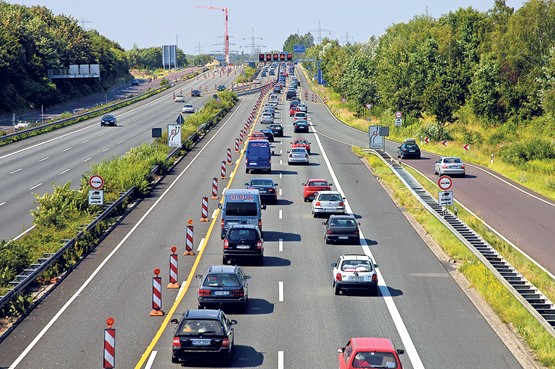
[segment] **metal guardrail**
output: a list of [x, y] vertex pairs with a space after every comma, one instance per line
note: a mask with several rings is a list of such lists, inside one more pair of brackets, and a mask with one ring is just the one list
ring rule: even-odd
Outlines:
[[[27, 268], [12, 281], [8, 283], [14, 286], [4, 296], [0, 296], [0, 310], [12, 299], [17, 296], [31, 284], [45, 271], [61, 258], [68, 249], [75, 245], [77, 241], [85, 235], [85, 232], [92, 230], [99, 222], [105, 219], [121, 205], [126, 199], [134, 194], [135, 190], [134, 187], [121, 194], [117, 200], [106, 207], [101, 214], [96, 217], [85, 229], [80, 231], [73, 239], [65, 240], [63, 246], [54, 253], [46, 253], [34, 263]], [[195, 132], [189, 136], [182, 146], [171, 150], [166, 159], [168, 160], [176, 155], [190, 143], [196, 144], [201, 137], [206, 132], [207, 128], [211, 128], [216, 122], [209, 122], [199, 126]], [[160, 169], [158, 165], [153, 167], [146, 178], [152, 178]], [[223, 109], [215, 116], [217, 117], [222, 113]]]
[[393, 160], [386, 152], [370, 150], [381, 158], [392, 170], [417, 199], [422, 203], [424, 207], [448, 228], [490, 271], [507, 289], [554, 338], [555, 336], [555, 305], [507, 261], [486, 241], [472, 229], [451, 212], [441, 207], [433, 196], [426, 191], [416, 179], [397, 162]]

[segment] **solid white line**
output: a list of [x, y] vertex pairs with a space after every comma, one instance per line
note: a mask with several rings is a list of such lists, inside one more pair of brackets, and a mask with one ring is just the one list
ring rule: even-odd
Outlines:
[[279, 239], [278, 244], [279, 253], [280, 252], [284, 251], [283, 250], [283, 239]]
[[279, 213], [279, 219], [282, 219], [282, 211], [280, 208]]
[[62, 151], [65, 152], [71, 150], [71, 147], [67, 148]]
[[284, 351], [278, 351], [278, 369], [284, 369]]
[[36, 188], [42, 185], [42, 183], [40, 183], [36, 185], [30, 188], [29, 187], [29, 191], [31, 191]]
[[154, 362], [155, 358], [157, 354], [157, 351], [152, 351], [146, 364], [145, 369], [151, 369]]
[[6, 204], [6, 202], [2, 202], [1, 204], [0, 202], [0, 206], [4, 206], [2, 205]]
[[211, 217], [211, 219], [215, 218], [217, 213], [218, 209], [214, 209], [213, 213]]
[[45, 160], [49, 159], [49, 157], [45, 157], [45, 158], [40, 159], [39, 162], [45, 161]]
[[86, 159], [82, 162], [85, 163], [91, 160], [93, 158], [91, 157], [90, 157]]
[[121, 144], [126, 141], [124, 140], [121, 141], [117, 143], [120, 144]]
[[280, 302], [283, 302], [283, 281], [279, 281], [278, 286], [278, 298]]
[[39, 333], [35, 337], [9, 368], [10, 369], [15, 369], [19, 364], [28, 354], [69, 307], [80, 295], [107, 263], [124, 244], [131, 235], [141, 226], [144, 221], [180, 179], [188, 170], [195, 161], [202, 155], [204, 151], [209, 145], [218, 135], [218, 134], [226, 125], [239, 109], [239, 108], [245, 100], [241, 100], [236, 110], [231, 114], [227, 120], [207, 143], [197, 154], [186, 167], [167, 188], [154, 203], [138, 221], [133, 227], [97, 267], [82, 285], [69, 299]]
[[280, 187], [279, 192], [279, 196], [282, 196], [282, 190]]
[[103, 153], [108, 151], [109, 149], [110, 151], [110, 148], [106, 148], [102, 151]]
[[[424, 366], [415, 347], [413, 342], [402, 318], [390, 294], [385, 280], [382, 275], [380, 269], [376, 268], [378, 276], [380, 290], [393, 321], [401, 339], [406, 352], [411, 362], [414, 369], [424, 369]], [[336, 189], [341, 193], [345, 194], [327, 156], [319, 138], [317, 131], [312, 127], [314, 135], [321, 152], [323, 158], [329, 171]], [[369, 248], [366, 242], [362, 231], [360, 231], [360, 240], [361, 246], [365, 254], [369, 256], [375, 261], [376, 261]], [[346, 198], [345, 203], [345, 208], [347, 212], [352, 214], [352, 210]]]
[[13, 174], [18, 172], [22, 170], [22, 168], [20, 168], [15, 170], [11, 172], [9, 173], [12, 174]]
[[59, 175], [61, 175], [66, 173], [71, 169], [65, 169], [65, 170], [59, 173]]
[[199, 251], [204, 247], [205, 239], [206, 238], [202, 238], [197, 248], [197, 251]]

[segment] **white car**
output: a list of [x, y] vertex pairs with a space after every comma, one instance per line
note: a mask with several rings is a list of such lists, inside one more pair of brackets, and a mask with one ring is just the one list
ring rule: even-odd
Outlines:
[[378, 278], [376, 270], [377, 266], [370, 257], [364, 254], [345, 254], [340, 256], [336, 262], [331, 264], [333, 268], [332, 275], [332, 282], [335, 294], [338, 295], [344, 290], [365, 290], [373, 295], [377, 295], [378, 291]]
[[312, 203], [312, 213], [315, 218], [323, 214], [345, 214], [345, 207], [344, 198], [339, 191], [321, 191], [317, 192]]
[[288, 164], [309, 164], [309, 155], [305, 147], [298, 147], [297, 148], [293, 148], [289, 151], [288, 158]]
[[307, 105], [303, 103], [302, 103], [298, 105], [299, 111], [302, 112], [307, 113], [308, 109]]
[[182, 112], [185, 113], [195, 113], [194, 108], [192, 104], [185, 104], [183, 107]]
[[454, 176], [459, 175], [457, 176], [465, 177], [465, 165], [463, 161], [458, 157], [442, 157], [436, 161], [434, 165], [434, 174]]
[[274, 122], [274, 118], [272, 113], [268, 112], [264, 112], [261, 117], [261, 123], [264, 124], [273, 124]]
[[299, 112], [301, 111], [294, 113], [294, 121], [300, 120], [302, 121], [306, 121], [308, 120], [308, 116], [306, 112]]
[[174, 102], [185, 102], [185, 100], [184, 96], [180, 95], [176, 95], [174, 98]]
[[254, 79], [253, 82], [255, 84], [260, 84], [261, 83], [259, 79]]

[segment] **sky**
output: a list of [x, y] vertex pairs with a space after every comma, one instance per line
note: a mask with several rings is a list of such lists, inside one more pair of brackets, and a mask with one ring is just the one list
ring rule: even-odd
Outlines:
[[[224, 11], [194, 7], [201, 6], [228, 7], [229, 14], [230, 52], [251, 53], [253, 42], [262, 52], [276, 50], [280, 51], [289, 35], [297, 33], [303, 35], [309, 32], [318, 40], [318, 36], [338, 39], [342, 45], [346, 42], [366, 42], [371, 35], [380, 36], [393, 24], [407, 22], [416, 16], [426, 14], [436, 18], [462, 7], [470, 7], [484, 12], [492, 8], [495, 0], [337, 0], [333, 1], [325, 0], [278, 1], [231, 0], [168, 0], [160, 1], [112, 0], [8, 0], [7, 2], [28, 6], [39, 5], [49, 8], [55, 15], [62, 14], [75, 18], [87, 29], [95, 29], [104, 36], [119, 43], [126, 51], [136, 46], [140, 48], [175, 44], [187, 54], [223, 52]], [[516, 9], [522, 6], [525, 0], [506, 0], [506, 4]]]

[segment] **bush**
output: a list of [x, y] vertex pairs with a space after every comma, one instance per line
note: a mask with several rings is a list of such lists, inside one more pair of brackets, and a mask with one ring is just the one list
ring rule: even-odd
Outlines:
[[448, 131], [443, 124], [439, 123], [427, 123], [422, 126], [421, 131], [422, 136], [429, 137], [433, 141], [452, 140], [452, 136]]
[[[6, 285], [11, 281], [15, 279], [15, 276], [25, 269], [30, 263], [30, 256], [28, 250], [16, 241], [8, 242], [4, 240], [0, 240], [0, 286]], [[0, 295], [4, 295], [1, 292]]]
[[533, 160], [555, 159], [555, 145], [551, 142], [544, 139], [537, 139], [533, 140], [529, 140], [520, 142], [515, 142], [504, 148], [501, 152], [501, 156], [503, 161], [510, 164], [521, 166], [527, 162]]

